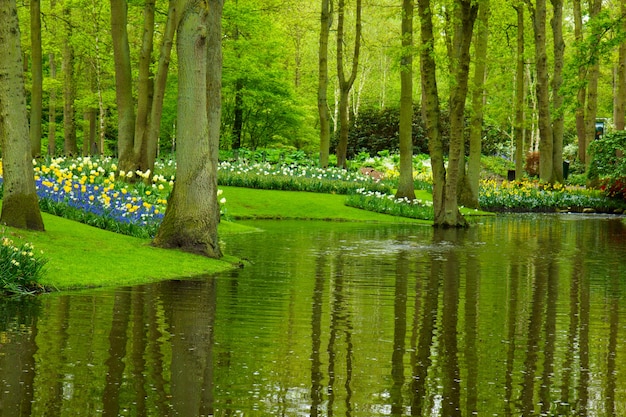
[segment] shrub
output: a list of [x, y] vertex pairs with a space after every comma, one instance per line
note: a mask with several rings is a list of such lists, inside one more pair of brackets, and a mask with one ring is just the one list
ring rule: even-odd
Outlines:
[[535, 177], [539, 176], [540, 157], [540, 153], [536, 151], [527, 153], [526, 157], [525, 168], [526, 173], [531, 177]]
[[43, 258], [35, 255], [33, 246], [29, 243], [25, 243], [20, 246], [16, 246], [12, 240], [5, 236], [1, 238], [0, 251], [0, 293], [7, 293], [20, 294], [36, 292], [44, 289], [37, 283], [40, 277], [44, 266], [47, 261]]
[[626, 199], [626, 156], [626, 131], [618, 131], [603, 135], [600, 139], [593, 141], [588, 148], [592, 159], [589, 168], [587, 178], [590, 183], [601, 183], [601, 188], [609, 197]]

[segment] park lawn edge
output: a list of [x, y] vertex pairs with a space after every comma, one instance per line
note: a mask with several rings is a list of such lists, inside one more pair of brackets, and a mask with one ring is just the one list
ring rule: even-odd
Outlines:
[[[183, 279], [209, 275], [241, 267], [241, 260], [227, 254], [221, 259], [213, 259], [178, 250], [157, 248], [151, 245], [151, 240], [122, 235], [42, 212], [46, 232], [39, 232], [0, 226], [0, 233], [18, 243], [32, 242], [36, 253], [47, 260], [43, 275], [38, 283], [51, 290], [66, 290], [137, 285], [171, 279]], [[225, 189], [225, 194], [229, 200], [228, 205], [235, 213], [231, 218], [256, 219], [321, 220], [388, 223], [410, 223], [418, 225], [432, 225], [432, 222], [405, 218], [376, 213], [345, 206], [345, 195], [269, 190], [262, 190], [234, 187], [219, 187]], [[259, 229], [223, 220], [218, 227], [219, 236], [237, 233], [255, 232]]]

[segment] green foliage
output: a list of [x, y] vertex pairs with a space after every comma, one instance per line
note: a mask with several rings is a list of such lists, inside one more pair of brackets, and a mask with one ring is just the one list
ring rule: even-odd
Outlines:
[[21, 294], [38, 292], [44, 289], [37, 283], [41, 276], [43, 268], [47, 260], [40, 256], [35, 254], [33, 246], [29, 243], [25, 243], [17, 247], [12, 240], [3, 235], [0, 246], [0, 293]]
[[488, 172], [506, 178], [509, 170], [514, 169], [515, 167], [513, 162], [500, 156], [487, 156], [483, 155], [481, 158], [481, 164], [483, 169]]
[[626, 131], [618, 131], [603, 135], [602, 139], [594, 140], [589, 147], [589, 152], [592, 158], [588, 172], [588, 180], [592, 183], [599, 181], [602, 188], [608, 196], [622, 199], [626, 199], [626, 157]]

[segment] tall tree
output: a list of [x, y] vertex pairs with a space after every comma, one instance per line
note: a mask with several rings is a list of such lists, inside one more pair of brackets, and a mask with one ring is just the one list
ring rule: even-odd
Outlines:
[[[576, 127], [578, 142], [578, 153], [579, 159], [582, 163], [586, 163], [586, 150], [585, 127], [586, 86], [585, 77], [586, 79], [586, 71], [585, 67], [581, 65], [578, 71], [578, 84], [577, 99], [575, 111]], [[574, 34], [576, 43], [580, 45], [583, 41], [583, 26], [581, 4], [581, 0], [573, 0], [573, 8]]]
[[170, 1], [165, 29], [161, 43], [159, 58], [154, 84], [154, 94], [151, 107], [148, 128], [148, 132], [145, 145], [148, 164], [147, 169], [154, 171], [154, 165], [158, 150], [158, 143], [163, 110], [163, 105], [171, 56], [172, 45], [177, 26], [176, 1]]
[[[483, 0], [480, 4], [478, 19], [479, 26], [476, 34], [474, 50], [475, 61], [473, 81], [471, 96], [471, 109], [469, 143], [469, 157], [466, 171], [460, 182], [459, 203], [467, 207], [478, 208], [479, 185], [481, 165], [480, 164], [482, 143], [483, 121], [485, 94], [485, 82], [487, 75], [487, 58], [489, 27], [490, 5], [489, 0]], [[462, 173], [466, 162], [462, 156], [460, 163], [460, 168]]]
[[3, 156], [2, 173], [4, 180], [4, 193], [0, 223], [15, 227], [36, 230], [45, 230], [38, 205], [31, 154], [31, 148], [28, 125], [19, 25], [15, 0], [0, 0], [0, 60], [0, 148]]
[[525, 31], [524, 16], [524, 7], [520, 4], [516, 4], [515, 8], [517, 17], [516, 44], [517, 46], [515, 80], [515, 113], [514, 130], [515, 152], [515, 178], [519, 180], [523, 176], [525, 148], [524, 141], [524, 113], [525, 91], [525, 64], [524, 59], [525, 43], [524, 29]]
[[127, 27], [127, 0], [111, 0], [111, 30], [113, 45], [115, 69], [117, 112], [118, 110], [118, 153], [120, 170], [134, 172], [136, 168], [135, 159], [133, 154], [134, 148], [135, 119], [134, 104], [132, 93], [132, 78]]
[[534, 5], [531, 0], [526, 0], [529, 8], [533, 24], [535, 45], [536, 77], [536, 93], [538, 109], [539, 144], [540, 160], [539, 172], [541, 180], [548, 182], [554, 182], [553, 169], [553, 154], [554, 150], [550, 102], [550, 96], [548, 66], [546, 31], [547, 7], [546, 0], [537, 0]]
[[146, 0], [144, 6], [144, 21], [142, 41], [139, 57], [137, 103], [137, 109], [132, 156], [135, 163], [140, 170], [145, 171], [152, 165], [148, 162], [147, 141], [147, 135], [154, 88], [153, 79], [151, 69], [154, 38], [155, 22], [155, 0]]
[[398, 187], [396, 194], [396, 198], [402, 198], [415, 199], [415, 194], [413, 176], [413, 153], [412, 132], [413, 110], [413, 28], [414, 0], [403, 0], [402, 5], [402, 11], [401, 38], [402, 49], [400, 75], [401, 85], [400, 114], [399, 130], [400, 152], [400, 173]]
[[455, 11], [453, 46], [449, 60], [451, 64], [451, 73], [455, 82], [452, 86], [450, 100], [450, 137], [449, 162], [446, 175], [445, 204], [448, 208], [445, 210], [443, 226], [456, 226], [467, 225], [460, 214], [456, 203], [451, 202], [458, 202], [458, 186], [461, 179], [461, 164], [465, 159], [464, 144], [465, 118], [465, 108], [469, 85], [470, 61], [470, 49], [474, 25], [477, 15], [479, 3], [468, 0], [458, 0]]
[[338, 0], [337, 46], [337, 69], [339, 89], [339, 117], [340, 121], [339, 132], [339, 141], [336, 151], [338, 167], [347, 168], [347, 152], [349, 128], [349, 95], [357, 75], [359, 63], [362, 27], [361, 20], [361, 0], [356, 0], [356, 7], [354, 48], [350, 76], [346, 77], [344, 66], [344, 44], [346, 40], [344, 31], [345, 15], [345, 0]]
[[72, 12], [71, 4], [67, 1], [63, 6], [63, 17], [65, 24], [63, 51], [62, 61], [63, 79], [63, 96], [64, 102], [63, 115], [64, 137], [64, 154], [70, 156], [78, 154], [76, 130], [75, 110], [76, 88], [76, 83], [74, 71], [74, 63], [75, 53], [72, 39], [73, 35]]
[[328, 49], [329, 35], [332, 21], [331, 18], [332, 0], [321, 0], [320, 30], [319, 45], [318, 68], [318, 90], [317, 99], [320, 127], [320, 164], [325, 169], [328, 165], [330, 141], [330, 116], [328, 106]]
[[594, 21], [600, 14], [602, 5], [602, 0], [589, 0], [589, 15], [591, 26], [590, 40], [593, 42], [595, 49], [588, 52], [590, 55], [589, 66], [586, 77], [587, 85], [587, 93], [584, 122], [585, 126], [584, 149], [585, 155], [584, 162], [589, 165], [590, 159], [587, 150], [590, 143], [594, 140], [595, 136], [596, 126], [595, 128], [598, 106], [598, 86], [600, 74], [600, 66], [599, 45], [605, 29]]
[[31, 99], [30, 122], [30, 134], [32, 157], [40, 156], [41, 150], [42, 122], [42, 105], [43, 85], [41, 23], [41, 17], [40, 0], [31, 0], [30, 13], [32, 67], [31, 65], [32, 81]]
[[553, 17], [551, 21], [553, 37], [553, 63], [552, 90], [552, 106], [553, 110], [552, 114], [553, 118], [552, 124], [553, 142], [553, 177], [554, 181], [563, 182], [563, 152], [564, 120], [563, 97], [561, 90], [563, 79], [564, 53], [565, 47], [563, 36], [563, 0], [551, 0], [553, 8]]
[[[619, 45], [616, 69], [616, 93], [614, 99], [614, 125], [616, 130], [624, 130], [626, 127], [626, 38]], [[626, 34], [626, 0], [620, 0], [620, 14], [622, 18], [621, 30]]]
[[427, 0], [418, 0], [418, 7], [421, 23], [421, 32], [422, 42], [420, 56], [422, 79], [422, 109], [427, 131], [433, 176], [433, 205], [435, 214], [434, 223], [436, 227], [463, 227], [468, 224], [460, 213], [457, 198], [457, 192], [459, 177], [459, 169], [463, 137], [465, 103], [468, 87], [470, 56], [469, 52], [475, 19], [479, 5], [469, 0], [456, 0], [455, 5], [454, 33], [449, 58], [451, 62], [452, 77], [457, 82], [451, 87], [450, 104], [450, 141], [448, 170], [444, 165], [444, 148], [442, 140], [439, 103], [436, 76], [436, 65], [434, 57], [434, 39], [431, 2]]
[[208, 90], [209, 85], [214, 86], [220, 73], [207, 74], [207, 70], [220, 71], [221, 66], [208, 60], [215, 60], [219, 54], [216, 50], [220, 44], [221, 33], [220, 20], [214, 13], [221, 13], [221, 2], [215, 0], [207, 4], [201, 0], [181, 0], [178, 4], [179, 20], [176, 40], [179, 72], [177, 109], [178, 119], [178, 137], [176, 158], [177, 164], [176, 181], [168, 202], [168, 209], [153, 242], [156, 246], [168, 248], [177, 248], [215, 258], [222, 257], [217, 236], [217, 227], [219, 216], [216, 188], [216, 155], [212, 155], [215, 150], [216, 133], [220, 127], [209, 126], [208, 112], [212, 114], [211, 123], [219, 114], [217, 100], [214, 95], [219, 95], [219, 89]]

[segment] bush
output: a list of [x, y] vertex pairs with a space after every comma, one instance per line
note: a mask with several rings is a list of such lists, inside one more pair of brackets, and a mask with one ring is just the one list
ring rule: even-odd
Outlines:
[[0, 293], [7, 293], [20, 294], [36, 292], [44, 289], [37, 283], [47, 260], [35, 255], [33, 246], [29, 243], [22, 244], [21, 246], [15, 246], [12, 240], [6, 237], [2, 237], [0, 248]]
[[609, 197], [626, 199], [626, 157], [626, 131], [619, 131], [603, 135], [601, 139], [594, 140], [589, 147], [589, 152], [592, 159], [589, 168], [587, 178], [592, 183], [600, 183], [602, 188]]
[[540, 153], [536, 151], [527, 153], [526, 157], [525, 168], [526, 173], [531, 177], [535, 177], [539, 176], [540, 158]]

